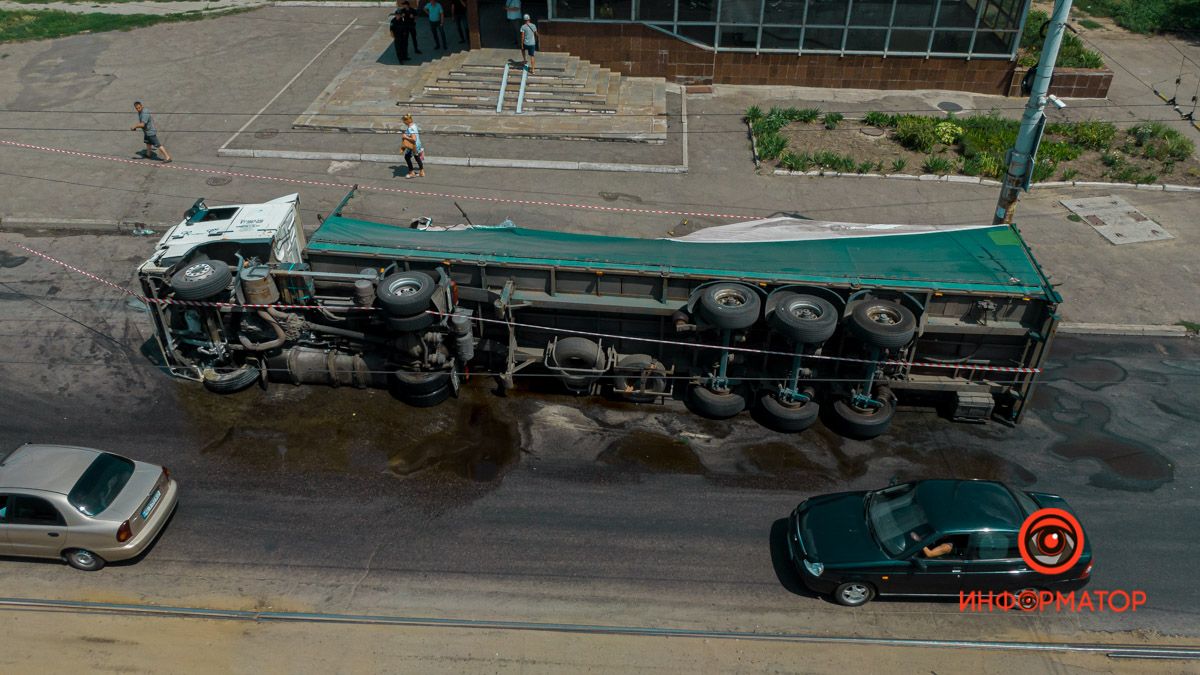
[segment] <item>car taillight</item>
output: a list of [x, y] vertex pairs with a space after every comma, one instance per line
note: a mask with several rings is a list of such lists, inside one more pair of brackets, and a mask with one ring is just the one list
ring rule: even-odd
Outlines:
[[170, 471], [168, 470], [170, 469], [163, 465], [162, 470], [162, 474], [163, 478], [169, 480], [170, 476]]
[[117, 541], [122, 543], [130, 539], [132, 535], [132, 531], [128, 520], [125, 520], [120, 526], [117, 533]]

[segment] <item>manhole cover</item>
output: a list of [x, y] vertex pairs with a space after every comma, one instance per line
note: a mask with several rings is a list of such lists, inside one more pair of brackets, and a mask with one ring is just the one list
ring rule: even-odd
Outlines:
[[271, 128], [254, 132], [254, 137], [260, 139], [266, 139], [275, 137], [280, 132], [276, 129]]
[[879, 137], [884, 135], [884, 130], [880, 128], [876, 127], [864, 127], [860, 129], [861, 133], [871, 137]]
[[230, 177], [222, 176], [217, 176], [206, 179], [206, 185], [214, 187], [224, 186], [230, 184], [232, 179]]
[[962, 105], [949, 101], [942, 101], [937, 104], [937, 108], [946, 112], [958, 112], [964, 109]]

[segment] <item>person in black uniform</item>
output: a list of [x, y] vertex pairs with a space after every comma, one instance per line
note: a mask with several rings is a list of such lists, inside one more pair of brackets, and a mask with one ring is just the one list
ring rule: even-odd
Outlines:
[[465, 44], [468, 38], [467, 29], [467, 16], [468, 12], [466, 0], [450, 0], [450, 4], [451, 14], [456, 26], [459, 39], [459, 44]]
[[411, 7], [408, 0], [398, 0], [398, 8], [394, 11], [389, 27], [394, 40], [394, 47], [398, 61], [402, 63], [408, 60], [407, 45], [408, 40], [411, 39], [414, 52], [418, 55], [422, 53], [417, 44], [416, 29], [416, 12]]

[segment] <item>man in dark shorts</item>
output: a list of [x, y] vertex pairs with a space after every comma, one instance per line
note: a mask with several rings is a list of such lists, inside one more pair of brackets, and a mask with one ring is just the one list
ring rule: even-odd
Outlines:
[[138, 116], [138, 123], [132, 126], [131, 130], [142, 129], [146, 150], [138, 154], [148, 159], [154, 159], [156, 150], [161, 154], [161, 160], [165, 163], [171, 163], [172, 159], [166, 148], [162, 145], [157, 136], [157, 130], [150, 112], [143, 105], [141, 101], [134, 102], [134, 108]]
[[522, 47], [523, 60], [527, 65], [530, 74], [533, 74], [535, 70], [535, 58], [537, 42], [537, 29], [535, 24], [533, 24], [529, 14], [525, 14], [523, 17], [524, 22], [520, 29], [519, 36]]

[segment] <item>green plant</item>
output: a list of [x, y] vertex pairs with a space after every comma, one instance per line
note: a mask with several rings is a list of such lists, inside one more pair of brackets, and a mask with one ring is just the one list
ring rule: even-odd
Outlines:
[[1048, 159], [1040, 158], [1035, 162], [1031, 178], [1031, 183], [1039, 183], [1048, 180], [1054, 173], [1057, 167], [1057, 162]]
[[999, 178], [1003, 175], [1004, 169], [1003, 161], [998, 155], [991, 153], [977, 153], [963, 161], [963, 173], [969, 175], [973, 175], [992, 178]]
[[1110, 122], [1090, 120], [1069, 125], [1064, 134], [1074, 143], [1087, 148], [1098, 150], [1108, 150], [1116, 134], [1116, 126]]
[[882, 173], [884, 169], [884, 163], [881, 159], [880, 161], [876, 162], [874, 166], [875, 173]]
[[934, 132], [939, 142], [948, 145], [956, 143], [963, 134], [963, 128], [952, 122], [947, 121], [938, 123], [934, 128]]
[[1080, 9], [1094, 16], [1110, 17], [1119, 25], [1131, 31], [1141, 33], [1151, 33], [1165, 31], [1184, 31], [1200, 29], [1200, 4], [1195, 0], [1140, 0], [1133, 2], [1126, 0], [1088, 0]]
[[764, 115], [763, 111], [757, 106], [751, 106], [746, 110], [745, 117], [746, 121], [753, 125], [755, 123], [763, 119]]
[[891, 173], [899, 173], [903, 172], [907, 165], [907, 159], [902, 157], [894, 159], [891, 163]]
[[1074, 222], [1081, 222], [1084, 220], [1078, 215], [1073, 213], [1069, 213], [1066, 217], [1069, 221]]
[[1183, 326], [1189, 331], [1193, 333], [1200, 333], [1200, 323], [1196, 322], [1184, 321], [1178, 321], [1175, 325]]
[[789, 109], [791, 120], [806, 123], [810, 123], [817, 120], [821, 113], [820, 109], [812, 108], [806, 108], [804, 109]]
[[898, 118], [896, 130], [896, 140], [907, 149], [917, 152], [927, 153], [931, 151], [938, 140], [935, 131], [935, 122], [933, 118], [910, 115], [905, 115]]
[[844, 118], [843, 113], [834, 112], [830, 112], [825, 114], [822, 121], [826, 129], [831, 130], [835, 129]]
[[787, 147], [789, 139], [777, 133], [770, 133], [759, 136], [757, 140], [758, 153], [760, 158], [766, 160], [773, 160], [779, 157]]
[[952, 171], [954, 167], [953, 162], [945, 157], [931, 155], [926, 157], [921, 167], [925, 173], [936, 174], [946, 174]]
[[1089, 19], [1081, 19], [1078, 23], [1084, 28], [1090, 30], [1094, 30], [1102, 28], [1102, 24], [1093, 20]]
[[1140, 170], [1135, 166], [1124, 164], [1114, 168], [1109, 172], [1109, 176], [1116, 182], [1131, 183], [1136, 183], [1141, 175]]
[[1112, 152], [1106, 152], [1101, 155], [1101, 161], [1106, 167], [1113, 168], [1125, 162], [1124, 159], [1119, 154]]
[[1078, 174], [1078, 170], [1071, 168], [1067, 168], [1063, 170], [1060, 176], [1060, 181], [1070, 181], [1074, 179]]
[[78, 13], [53, 10], [0, 10], [0, 43], [30, 40], [42, 40], [83, 33], [95, 33], [119, 30], [126, 30], [158, 24], [212, 19], [241, 13], [255, 9], [251, 7], [215, 12], [204, 12], [192, 11], [161, 15], [143, 14]]
[[1171, 130], [1173, 134], [1163, 140], [1163, 147], [1166, 157], [1172, 160], [1181, 161], [1188, 159], [1194, 152], [1194, 143], [1174, 130]]
[[857, 164], [859, 165], [856, 168], [856, 173], [863, 174], [871, 172], [875, 165], [875, 163], [869, 160]]
[[793, 171], [806, 171], [810, 170], [814, 163], [811, 155], [803, 152], [798, 154], [787, 150], [780, 159], [780, 163], [785, 169]]
[[[1038, 63], [1043, 45], [1042, 26], [1049, 22], [1049, 16], [1043, 10], [1029, 10], [1020, 44], [1022, 55], [1018, 61], [1019, 65], [1031, 67]], [[1103, 60], [1097, 52], [1087, 49], [1079, 37], [1070, 33], [1064, 33], [1055, 65], [1059, 67], [1104, 68]]]
[[896, 125], [897, 117], [896, 115], [880, 112], [868, 112], [864, 117], [863, 122], [867, 125], [882, 128], [892, 127]]
[[1043, 141], [1040, 146], [1038, 151], [1040, 156], [1055, 162], [1069, 161], [1078, 158], [1082, 152], [1082, 148], [1074, 144], [1052, 141]]

